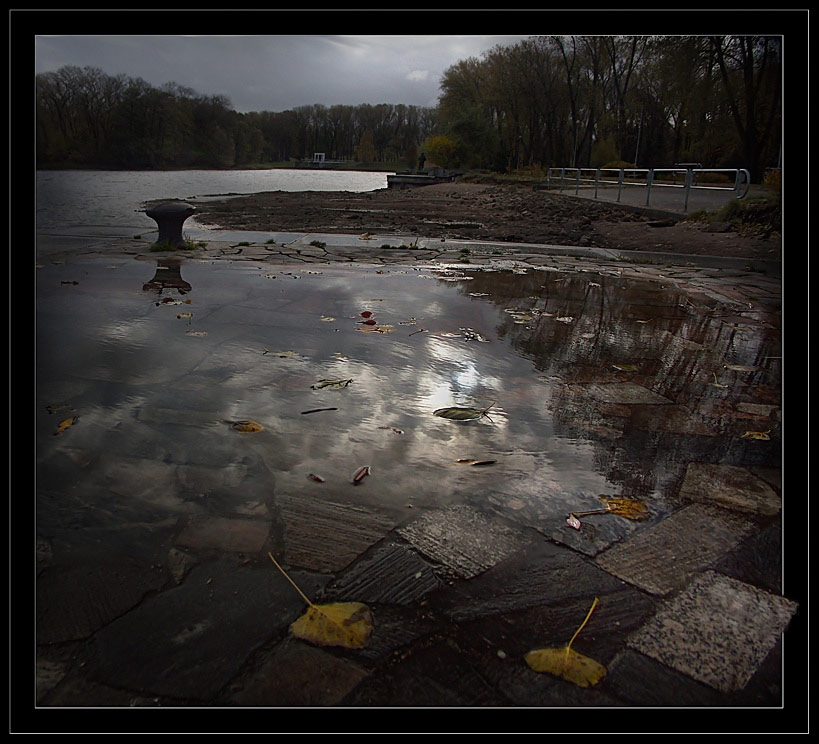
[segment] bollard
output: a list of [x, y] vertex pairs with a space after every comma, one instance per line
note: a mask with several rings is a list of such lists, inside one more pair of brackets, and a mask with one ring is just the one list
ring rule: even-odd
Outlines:
[[184, 247], [185, 241], [182, 235], [182, 227], [185, 220], [195, 212], [195, 208], [191, 205], [184, 202], [165, 202], [154, 205], [146, 209], [146, 214], [157, 222], [159, 233], [156, 244], [169, 244]]

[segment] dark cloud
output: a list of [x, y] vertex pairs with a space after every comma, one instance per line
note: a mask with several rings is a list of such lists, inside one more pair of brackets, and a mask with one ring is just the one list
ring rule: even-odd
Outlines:
[[224, 36], [68, 35], [64, 36], [37, 36], [35, 46], [36, 73], [54, 71], [66, 65], [99, 67], [108, 74], [140, 78], [157, 87], [171, 81], [205, 95], [225, 95], [237, 111], [280, 111], [306, 104], [402, 103], [407, 105], [434, 106], [438, 100], [440, 77], [449, 66], [466, 57], [477, 56], [499, 44], [512, 44], [526, 36], [459, 36], [447, 35], [385, 36], [278, 35], [258, 36]]

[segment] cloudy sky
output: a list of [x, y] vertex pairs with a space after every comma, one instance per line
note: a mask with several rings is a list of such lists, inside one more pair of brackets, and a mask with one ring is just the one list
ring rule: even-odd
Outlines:
[[281, 111], [307, 104], [332, 104], [387, 103], [426, 106], [436, 106], [441, 75], [449, 66], [466, 57], [477, 56], [497, 45], [510, 45], [534, 33], [515, 36], [467, 35], [382, 36], [326, 35], [245, 35], [217, 36], [189, 35], [167, 36], [133, 35], [35, 35], [35, 73], [50, 72], [66, 65], [98, 67], [111, 76], [122, 73], [133, 78], [140, 78], [157, 87], [171, 81], [205, 95], [225, 95], [237, 111]]

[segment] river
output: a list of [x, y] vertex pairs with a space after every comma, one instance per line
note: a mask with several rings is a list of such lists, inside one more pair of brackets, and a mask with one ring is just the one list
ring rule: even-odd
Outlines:
[[302, 169], [267, 169], [260, 170], [108, 171], [38, 171], [36, 179], [36, 230], [39, 237], [57, 238], [61, 236], [70, 237], [129, 236], [142, 231], [156, 229], [156, 223], [144, 214], [145, 203], [157, 199], [182, 199], [194, 202], [216, 196], [274, 191], [342, 191], [361, 192], [387, 188], [387, 172], [318, 170]]

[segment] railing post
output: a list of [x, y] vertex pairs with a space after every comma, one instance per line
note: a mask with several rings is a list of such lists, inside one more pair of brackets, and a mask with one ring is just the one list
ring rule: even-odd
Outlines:
[[565, 180], [565, 167], [561, 167], [561, 185], [560, 190], [562, 191], [564, 186]]
[[575, 195], [578, 195], [579, 191], [580, 175], [580, 168], [576, 168], [576, 182]]
[[595, 174], [595, 198], [599, 197], [598, 196], [598, 189], [600, 178], [600, 168], [597, 168]]
[[690, 168], [686, 170], [685, 185], [685, 194], [684, 211], [687, 212], [692, 179], [692, 171]]
[[622, 188], [624, 179], [624, 169], [619, 169], [618, 187], [618, 191], [617, 202], [619, 202], [621, 197]]
[[651, 188], [653, 181], [653, 176], [654, 172], [653, 169], [649, 169], [647, 176], [647, 189], [646, 202], [646, 206], [649, 206]]

